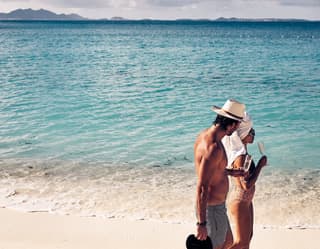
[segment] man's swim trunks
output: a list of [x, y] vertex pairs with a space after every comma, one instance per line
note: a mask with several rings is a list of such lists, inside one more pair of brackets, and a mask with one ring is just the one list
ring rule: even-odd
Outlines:
[[207, 226], [208, 236], [210, 236], [212, 242], [213, 248], [220, 246], [225, 242], [226, 235], [228, 230], [230, 230], [230, 224], [228, 219], [227, 212], [225, 205], [225, 203], [222, 204], [213, 206], [207, 206]]

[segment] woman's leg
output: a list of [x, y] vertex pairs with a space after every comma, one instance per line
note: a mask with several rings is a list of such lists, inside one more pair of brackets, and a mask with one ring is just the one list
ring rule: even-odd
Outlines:
[[252, 201], [249, 207], [250, 213], [250, 225], [251, 229], [250, 240], [251, 241], [253, 236], [253, 232], [254, 218], [254, 211], [253, 204]]
[[250, 203], [246, 202], [233, 202], [230, 206], [231, 216], [232, 214], [232, 219], [234, 223], [234, 244], [228, 249], [244, 249], [249, 248], [250, 239], [251, 233], [251, 218]]

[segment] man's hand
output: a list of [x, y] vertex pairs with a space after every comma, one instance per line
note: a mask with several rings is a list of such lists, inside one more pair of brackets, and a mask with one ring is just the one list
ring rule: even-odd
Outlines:
[[227, 174], [228, 175], [235, 177], [241, 177], [245, 176], [246, 172], [242, 169], [235, 169], [231, 168], [230, 170], [230, 168], [226, 168], [225, 171]]
[[206, 240], [208, 235], [207, 233], [207, 229], [206, 226], [199, 226], [198, 224], [197, 229], [197, 234], [196, 238], [199, 240]]

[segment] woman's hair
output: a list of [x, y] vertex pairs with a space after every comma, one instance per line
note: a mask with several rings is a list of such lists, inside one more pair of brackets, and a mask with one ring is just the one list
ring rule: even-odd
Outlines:
[[219, 115], [218, 114], [214, 122], [213, 123], [214, 125], [219, 124], [225, 131], [227, 128], [227, 126], [239, 123], [239, 121], [226, 117]]

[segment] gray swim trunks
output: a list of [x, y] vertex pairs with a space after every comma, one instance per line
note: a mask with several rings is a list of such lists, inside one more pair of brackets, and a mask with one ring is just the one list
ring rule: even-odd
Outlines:
[[230, 224], [228, 219], [227, 212], [225, 205], [225, 203], [222, 204], [213, 206], [207, 206], [207, 227], [208, 235], [211, 238], [213, 247], [214, 248], [221, 245], [225, 242], [226, 235], [228, 230], [230, 230]]

